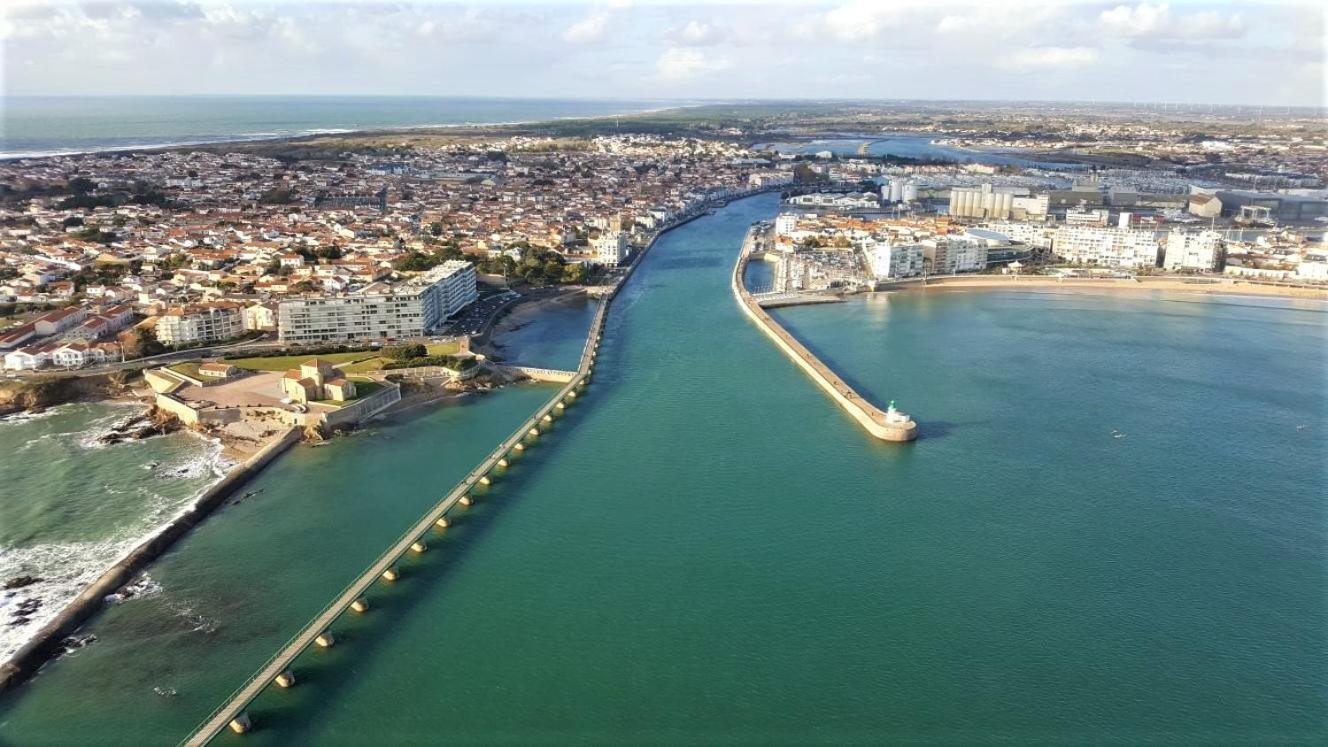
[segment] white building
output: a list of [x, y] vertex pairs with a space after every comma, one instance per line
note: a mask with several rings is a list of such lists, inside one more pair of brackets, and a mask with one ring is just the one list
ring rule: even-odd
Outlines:
[[790, 234], [796, 230], [798, 222], [798, 215], [791, 213], [779, 213], [775, 220], [775, 231], [777, 236], [785, 236]]
[[1061, 226], [1053, 232], [1052, 251], [1055, 256], [1068, 262], [1116, 267], [1155, 267], [1158, 259], [1158, 243], [1152, 232], [1117, 228], [1106, 228], [1091, 226]]
[[976, 272], [985, 269], [987, 264], [988, 249], [985, 243], [953, 238], [937, 237], [939, 238], [922, 240], [923, 253], [931, 268], [930, 272], [936, 274], [952, 274], [966, 272]]
[[1209, 230], [1193, 233], [1180, 229], [1173, 229], [1167, 236], [1164, 258], [1164, 267], [1169, 270], [1184, 269], [1215, 271], [1220, 269], [1224, 251], [1224, 243], [1220, 232]]
[[1296, 279], [1318, 282], [1328, 281], [1328, 261], [1315, 261], [1305, 260], [1298, 263], [1295, 273]]
[[626, 259], [628, 242], [626, 233], [621, 231], [604, 231], [597, 237], [590, 240], [590, 245], [597, 262], [608, 267], [615, 267]]
[[168, 345], [178, 345], [226, 340], [241, 336], [245, 332], [242, 310], [239, 304], [221, 301], [172, 308], [158, 317], [155, 328], [156, 338], [162, 343]]
[[1105, 209], [1071, 209], [1066, 212], [1065, 221], [1066, 225], [1077, 226], [1091, 226], [1104, 227], [1108, 225], [1109, 219], [1109, 211]]
[[451, 260], [391, 291], [283, 300], [277, 310], [279, 340], [293, 343], [338, 342], [375, 339], [407, 339], [421, 337], [478, 299], [475, 269], [469, 261]]
[[920, 275], [923, 270], [924, 247], [916, 244], [893, 244], [887, 240], [868, 239], [863, 242], [862, 248], [874, 276], [879, 279], [910, 277]]

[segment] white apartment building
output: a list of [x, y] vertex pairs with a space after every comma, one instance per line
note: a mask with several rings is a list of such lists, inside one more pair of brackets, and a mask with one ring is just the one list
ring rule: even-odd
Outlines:
[[1061, 226], [1053, 232], [1052, 251], [1054, 255], [1068, 262], [1116, 267], [1155, 267], [1158, 259], [1158, 243], [1152, 231], [1147, 231], [1089, 226]]
[[598, 262], [608, 267], [615, 267], [626, 258], [628, 242], [626, 233], [621, 231], [607, 231], [602, 233], [597, 237], [590, 240], [591, 248]]
[[921, 242], [924, 257], [930, 264], [930, 272], [936, 274], [950, 274], [981, 271], [986, 268], [988, 249], [984, 243], [959, 239], [939, 237], [934, 239], [928, 239]]
[[1209, 230], [1193, 233], [1180, 229], [1173, 229], [1167, 236], [1164, 258], [1164, 267], [1169, 270], [1184, 269], [1215, 271], [1220, 269], [1224, 251], [1224, 243], [1220, 232]]
[[1014, 241], [1019, 242], [1038, 249], [1051, 249], [1053, 230], [1042, 224], [1024, 223], [1004, 221], [985, 223], [983, 227], [1003, 235]]
[[478, 296], [474, 266], [468, 261], [450, 260], [389, 292], [291, 299], [280, 302], [277, 313], [279, 340], [292, 343], [341, 342], [372, 339], [409, 339], [423, 336], [476, 300]]
[[914, 244], [895, 244], [883, 239], [868, 239], [863, 242], [862, 247], [872, 272], [876, 279], [911, 277], [922, 274], [923, 268], [924, 249], [922, 245]]
[[171, 308], [157, 318], [155, 329], [157, 340], [166, 345], [179, 345], [203, 342], [221, 341], [241, 336], [245, 332], [242, 310], [239, 304], [220, 301], [210, 303]]

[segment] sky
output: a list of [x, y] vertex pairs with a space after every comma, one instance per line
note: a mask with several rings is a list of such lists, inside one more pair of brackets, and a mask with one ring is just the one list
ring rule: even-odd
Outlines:
[[1325, 29], [1328, 3], [1293, 0], [1213, 2], [1093, 2], [1042, 0], [880, 0], [752, 2], [515, 2], [282, 2], [1, 0], [0, 6], [0, 77], [5, 95], [124, 94], [369, 94], [651, 99], [868, 98], [1067, 100], [1323, 106], [1325, 102]]

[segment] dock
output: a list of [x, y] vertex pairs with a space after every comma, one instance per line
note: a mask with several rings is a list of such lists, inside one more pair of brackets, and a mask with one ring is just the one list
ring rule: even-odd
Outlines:
[[844, 381], [767, 313], [763, 304], [746, 289], [743, 280], [746, 267], [755, 248], [759, 228], [755, 227], [748, 232], [731, 277], [732, 291], [742, 310], [753, 322], [844, 410], [869, 433], [879, 439], [892, 442], [907, 442], [917, 438], [917, 424], [906, 414], [894, 409], [893, 402], [888, 410], [882, 410], [864, 397]]

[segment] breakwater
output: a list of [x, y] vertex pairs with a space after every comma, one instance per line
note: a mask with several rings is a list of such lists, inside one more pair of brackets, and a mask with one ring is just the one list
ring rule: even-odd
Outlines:
[[240, 486], [260, 471], [265, 465], [300, 439], [301, 431], [293, 427], [285, 434], [250, 457], [202, 493], [191, 508], [182, 513], [116, 563], [85, 589], [0, 668], [0, 692], [17, 685], [33, 674], [46, 662], [61, 652], [63, 641], [102, 607], [107, 596], [118, 590], [160, 556], [226, 500]]
[[754, 226], [746, 236], [731, 277], [732, 291], [741, 308], [750, 319], [849, 415], [874, 437], [893, 442], [913, 441], [917, 436], [917, 425], [912, 419], [891, 407], [887, 412], [874, 405], [845, 382], [800, 342], [773, 319], [747, 290], [743, 281], [744, 272], [753, 252], [760, 229]]

